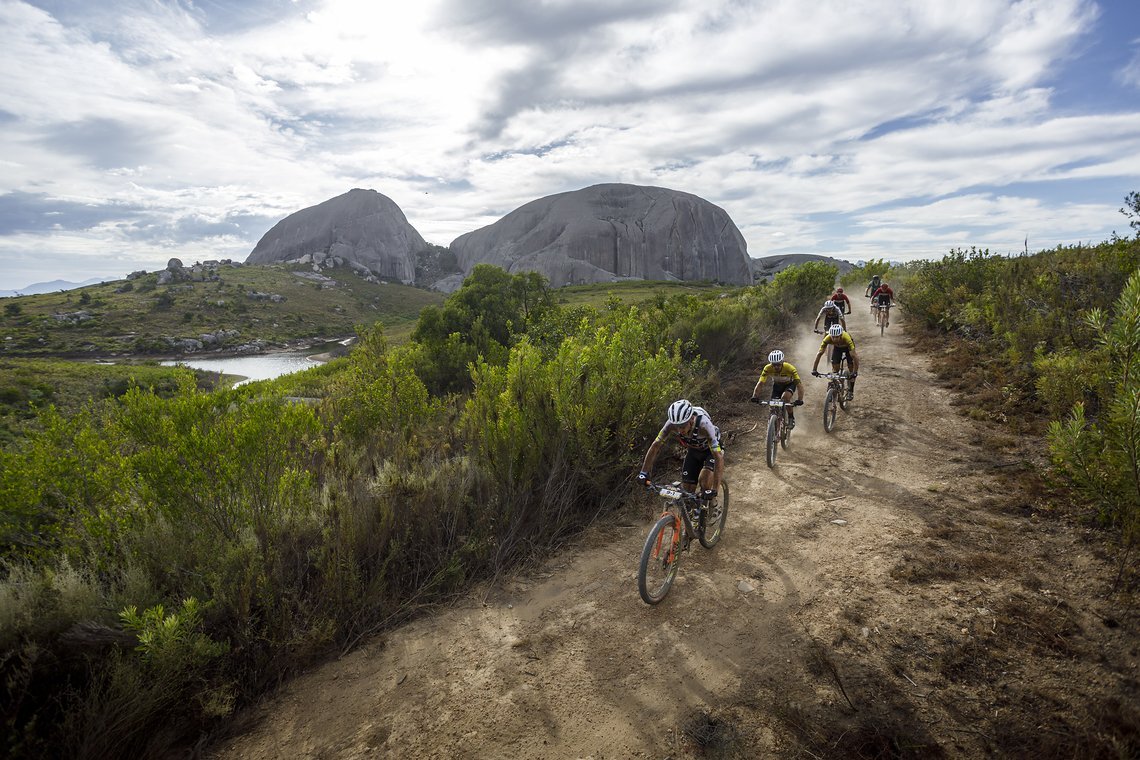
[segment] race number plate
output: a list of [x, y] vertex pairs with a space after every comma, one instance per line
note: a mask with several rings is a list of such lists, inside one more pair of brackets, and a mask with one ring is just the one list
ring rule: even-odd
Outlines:
[[664, 487], [660, 489], [660, 496], [671, 499], [679, 499], [682, 495], [681, 491], [670, 487]]

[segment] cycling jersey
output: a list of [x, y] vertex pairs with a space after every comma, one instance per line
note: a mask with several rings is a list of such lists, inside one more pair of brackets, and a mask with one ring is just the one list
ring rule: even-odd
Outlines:
[[875, 290], [871, 297], [872, 299], [877, 301], [881, 304], [886, 303], [890, 303], [893, 299], [893, 290], [887, 286], [881, 286]]
[[846, 294], [837, 292], [832, 294], [830, 299], [838, 305], [842, 301], [846, 306], [841, 308], [844, 313], [851, 313], [851, 304], [850, 300]]
[[696, 418], [696, 423], [688, 435], [681, 435], [679, 431], [680, 425], [675, 425], [667, 422], [657, 436], [656, 442], [664, 442], [672, 434], [681, 445], [687, 449], [694, 449], [716, 451], [721, 450], [720, 437], [720, 431], [712, 422], [704, 408], [694, 407], [693, 411]]
[[818, 322], [820, 316], [824, 317], [825, 326], [839, 322], [843, 314], [842, 308], [834, 304], [830, 307], [824, 306], [820, 311], [816, 321]]
[[787, 384], [793, 382], [799, 382], [801, 379], [796, 368], [789, 362], [785, 361], [781, 363], [781, 369], [777, 371], [772, 363], [765, 364], [758, 382], [762, 383], [771, 378], [775, 383]]
[[822, 341], [819, 351], [824, 352], [829, 344], [831, 345], [851, 351], [855, 350], [854, 342], [850, 334], [844, 331], [840, 337], [834, 338], [829, 335]]

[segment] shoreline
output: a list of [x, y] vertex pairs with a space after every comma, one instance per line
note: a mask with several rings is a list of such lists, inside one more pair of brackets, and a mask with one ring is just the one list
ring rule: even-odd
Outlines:
[[[241, 352], [223, 348], [184, 353], [138, 354], [127, 353], [113, 354], [64, 352], [60, 353], [30, 353], [0, 352], [0, 359], [55, 360], [110, 364], [140, 364], [150, 362], [179, 361], [201, 359], [207, 360], [263, 357], [281, 354], [302, 354], [307, 350], [332, 344], [339, 344], [347, 349], [346, 341], [354, 341], [355, 335], [341, 338], [321, 339], [302, 339], [292, 342], [267, 344], [266, 349], [258, 352]], [[323, 364], [337, 357], [337, 348], [305, 355], [309, 358]]]

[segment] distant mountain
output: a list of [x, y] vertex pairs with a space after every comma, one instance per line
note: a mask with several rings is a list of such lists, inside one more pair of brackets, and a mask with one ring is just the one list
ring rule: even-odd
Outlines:
[[24, 295], [36, 295], [74, 289], [104, 282], [113, 281], [119, 278], [109, 277], [99, 277], [88, 279], [79, 283], [61, 280], [56, 280], [31, 284], [24, 288], [16, 290], [0, 290], [0, 298]]
[[758, 281], [770, 278], [787, 267], [814, 261], [818, 261], [836, 266], [841, 276], [855, 267], [849, 262], [821, 255], [811, 254], [788, 254], [756, 258], [752, 259], [754, 278]]
[[[753, 281], [744, 238], [726, 211], [699, 196], [666, 188], [612, 183], [549, 196], [525, 204], [492, 224], [461, 236], [449, 245], [464, 273], [479, 263], [493, 264], [513, 273], [535, 271], [548, 278], [552, 286], [634, 279], [684, 281], [706, 280], [732, 284], [747, 284]], [[457, 274], [455, 285], [463, 280]]]
[[423, 238], [407, 220], [399, 206], [389, 198], [375, 191], [359, 188], [286, 216], [264, 235], [246, 260], [246, 264], [267, 264], [285, 262], [321, 265], [328, 262], [336, 266], [346, 265], [377, 277], [412, 284], [415, 279], [416, 254], [428, 247]]

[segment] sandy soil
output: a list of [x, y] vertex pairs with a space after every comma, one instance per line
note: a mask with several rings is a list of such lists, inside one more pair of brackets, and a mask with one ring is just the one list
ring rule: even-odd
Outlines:
[[[454, 608], [417, 620], [295, 680], [246, 716], [247, 733], [217, 743], [216, 758], [340, 758], [913, 757], [1049, 756], [1048, 747], [1094, 746], [1096, 731], [1111, 733], [1111, 710], [1139, 704], [1135, 616], [1106, 593], [1112, 572], [1097, 536], [1038, 516], [1032, 500], [1007, 499], [1011, 472], [1023, 466], [1027, 454], [986, 426], [959, 414], [927, 369], [934, 358], [902, 337], [900, 313], [882, 338], [861, 303], [848, 321], [863, 362], [854, 403], [828, 435], [821, 424], [824, 381], [808, 376], [819, 338], [806, 331], [787, 353], [806, 378], [806, 399], [789, 447], [771, 470], [764, 464], [762, 409], [746, 403], [755, 375], [724, 382], [724, 402], [709, 407], [718, 425], [737, 434], [727, 457], [731, 499], [726, 535], [712, 551], [693, 543], [667, 600], [651, 608], [636, 591], [636, 565], [657, 501], [636, 495], [625, 513], [592, 527], [582, 542], [543, 565], [479, 590]], [[659, 461], [657, 479], [673, 479], [678, 461]]]

